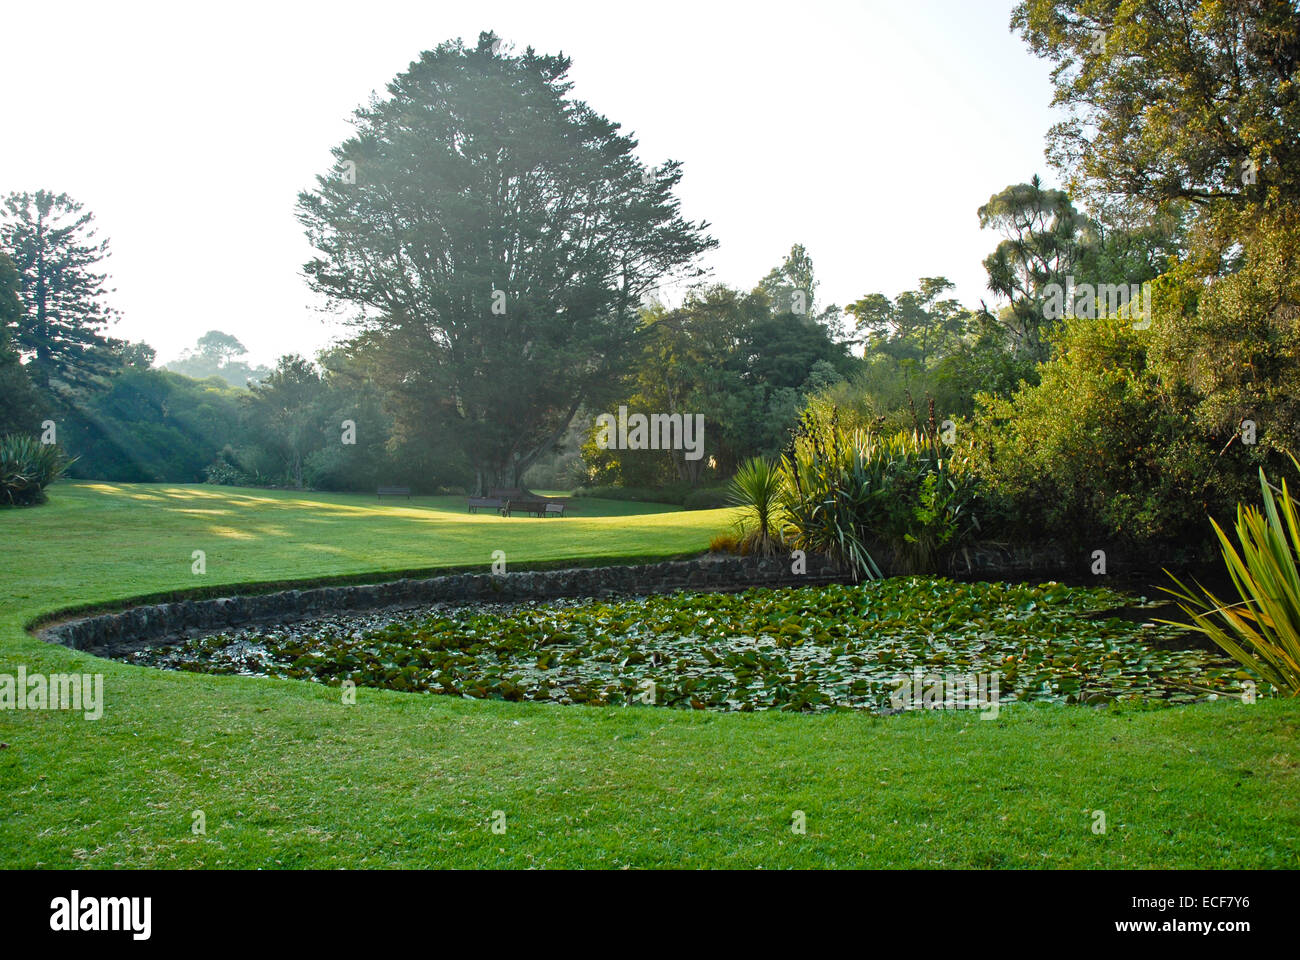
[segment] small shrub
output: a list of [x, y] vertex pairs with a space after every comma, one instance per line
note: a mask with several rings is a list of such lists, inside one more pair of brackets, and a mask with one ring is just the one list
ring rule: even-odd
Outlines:
[[781, 549], [784, 543], [781, 531], [783, 510], [782, 503], [783, 480], [776, 464], [764, 458], [756, 457], [741, 465], [731, 484], [730, 499], [733, 504], [742, 508], [742, 516], [738, 524], [742, 552], [748, 554], [770, 555]]
[[62, 476], [72, 462], [58, 445], [40, 443], [36, 437], [20, 434], [11, 434], [0, 437], [0, 503], [7, 505], [23, 505], [43, 503], [46, 498], [44, 489]]
[[725, 533], [714, 536], [710, 543], [710, 552], [717, 553], [728, 553], [737, 554], [741, 553], [741, 542], [740, 537], [732, 533]]
[[219, 454], [216, 460], [205, 468], [206, 483], [217, 485], [254, 486], [254, 479], [228, 460], [224, 455]]

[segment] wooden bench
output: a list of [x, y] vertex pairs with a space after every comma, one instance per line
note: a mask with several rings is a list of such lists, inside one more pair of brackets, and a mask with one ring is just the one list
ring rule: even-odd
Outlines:
[[400, 487], [394, 486], [386, 487], [380, 486], [377, 491], [377, 499], [387, 496], [405, 496], [409, 501], [411, 494], [411, 489], [408, 487]]
[[549, 498], [535, 494], [523, 488], [491, 488], [486, 497], [467, 497], [468, 510], [472, 513], [484, 508], [494, 508], [506, 516], [511, 516], [516, 512], [536, 517], [555, 516], [564, 516], [570, 498], [566, 497]]
[[505, 508], [506, 515], [510, 516], [513, 512], [519, 512], [538, 517], [555, 516], [563, 517], [568, 504], [566, 498], [526, 498], [507, 501]]

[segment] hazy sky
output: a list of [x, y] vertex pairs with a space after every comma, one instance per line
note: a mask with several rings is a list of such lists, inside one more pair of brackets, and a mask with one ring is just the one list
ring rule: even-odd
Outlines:
[[473, 44], [480, 30], [494, 29], [507, 44], [571, 56], [576, 95], [636, 136], [644, 162], [683, 161], [683, 214], [710, 221], [721, 246], [705, 261], [719, 281], [749, 289], [799, 241], [815, 260], [822, 304], [912, 288], [919, 276], [947, 275], [968, 305], [987, 296], [981, 262], [997, 239], [979, 230], [975, 210], [1000, 188], [1039, 173], [1054, 183], [1043, 156], [1043, 137], [1052, 120], [1048, 71], [1007, 28], [1012, 0], [935, 0], [767, 3], [710, 1], [618, 3], [369, 0], [200, 4], [45, 1], [6, 5], [0, 71], [5, 107], [0, 192], [44, 188], [70, 194], [95, 212], [101, 234], [112, 240], [113, 303], [125, 314], [112, 335], [149, 341], [167, 362], [210, 328], [234, 333], [262, 363], [290, 350], [310, 354], [341, 331], [307, 289], [300, 268], [312, 253], [294, 216], [295, 195], [331, 164], [329, 148], [348, 137], [350, 112], [424, 51], [455, 36]]

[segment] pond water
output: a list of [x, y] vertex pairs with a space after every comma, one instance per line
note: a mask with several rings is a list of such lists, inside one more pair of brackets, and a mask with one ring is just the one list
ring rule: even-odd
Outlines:
[[[861, 709], [884, 712], [919, 705], [919, 678], [990, 688], [1002, 704], [1018, 701], [1096, 704], [1119, 702], [1181, 703], [1240, 694], [1248, 674], [1220, 653], [1193, 647], [1194, 635], [1142, 618], [1144, 600], [1106, 589], [1069, 587], [1054, 583], [1031, 586], [911, 577], [861, 584], [719, 593], [682, 593], [610, 600], [567, 600], [467, 607], [443, 606], [344, 614], [200, 637], [125, 655], [127, 662], [188, 671], [267, 676], [469, 697], [600, 705], [642, 704], [723, 711]], [[900, 701], [900, 691], [916, 690], [917, 703]]]

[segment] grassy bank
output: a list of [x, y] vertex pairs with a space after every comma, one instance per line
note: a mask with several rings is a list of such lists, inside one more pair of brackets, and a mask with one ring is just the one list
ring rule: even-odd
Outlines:
[[[107, 706], [97, 722], [69, 712], [0, 712], [0, 866], [903, 866], [1294, 867], [1300, 863], [1300, 710], [1292, 703], [1218, 703], [1146, 711], [1057, 707], [1006, 708], [996, 721], [961, 712], [902, 715], [707, 714], [646, 707], [600, 708], [477, 701], [361, 689], [355, 706], [342, 704], [338, 691], [303, 682], [167, 673], [110, 662], [40, 643], [23, 626], [58, 609], [188, 589], [480, 564], [502, 549], [509, 564], [699, 552], [728, 521], [727, 511], [682, 512], [645, 504], [581, 501], [581, 514], [560, 520], [465, 515], [461, 499], [396, 500], [190, 486], [82, 484], [56, 486], [46, 507], [0, 513], [0, 672], [102, 672]], [[206, 552], [207, 575], [191, 573], [193, 550]], [[807, 833], [790, 830], [795, 810], [806, 815]], [[192, 833], [195, 811], [204, 812], [206, 835]], [[495, 810], [504, 812], [505, 834], [492, 833]], [[1098, 809], [1106, 814], [1106, 833], [1093, 833]]]

